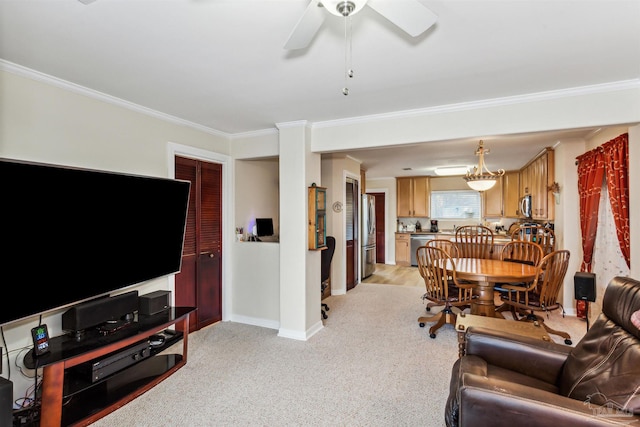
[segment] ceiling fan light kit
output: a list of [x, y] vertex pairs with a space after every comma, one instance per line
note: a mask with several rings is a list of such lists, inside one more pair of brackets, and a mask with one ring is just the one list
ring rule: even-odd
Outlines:
[[474, 167], [474, 172], [467, 171], [467, 174], [463, 178], [471, 189], [481, 192], [488, 190], [494, 186], [498, 178], [504, 175], [504, 169], [500, 169], [495, 173], [488, 170], [484, 162], [484, 155], [490, 152], [490, 150], [484, 148], [482, 139], [481, 141], [480, 139], [478, 147], [475, 153], [479, 158], [478, 166]]
[[325, 0], [320, 2], [325, 8], [328, 12], [336, 16], [341, 16], [346, 17], [354, 14], [361, 10], [367, 2], [366, 0], [355, 0], [347, 1]]

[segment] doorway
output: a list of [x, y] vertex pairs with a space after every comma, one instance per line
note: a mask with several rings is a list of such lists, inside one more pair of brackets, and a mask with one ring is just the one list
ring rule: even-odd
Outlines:
[[203, 327], [222, 320], [222, 164], [175, 156], [175, 178], [191, 181], [190, 196], [185, 233], [181, 272], [175, 275], [175, 302], [177, 306], [190, 306], [198, 308], [190, 317], [190, 333]]

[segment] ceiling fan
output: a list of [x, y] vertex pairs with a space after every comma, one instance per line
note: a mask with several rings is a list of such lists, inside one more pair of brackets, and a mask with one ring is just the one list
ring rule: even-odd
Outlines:
[[336, 16], [348, 17], [353, 15], [367, 5], [388, 20], [413, 37], [420, 35], [436, 22], [438, 16], [416, 0], [311, 0], [305, 11], [291, 33], [284, 47], [288, 50], [301, 49], [307, 47], [321, 26], [328, 12]]

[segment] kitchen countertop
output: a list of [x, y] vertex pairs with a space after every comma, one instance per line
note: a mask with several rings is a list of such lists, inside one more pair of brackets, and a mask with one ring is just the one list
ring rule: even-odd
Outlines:
[[[425, 231], [418, 231], [412, 232], [406, 231], [400, 232], [396, 232], [396, 234], [406, 234], [419, 236], [422, 235], [427, 235], [450, 236], [454, 236], [455, 232], [452, 230], [442, 230], [437, 232]], [[494, 243], [505, 243], [511, 241], [510, 237], [505, 233], [494, 233]]]

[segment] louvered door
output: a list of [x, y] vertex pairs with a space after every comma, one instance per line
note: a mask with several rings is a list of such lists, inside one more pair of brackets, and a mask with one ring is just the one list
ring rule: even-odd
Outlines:
[[175, 276], [175, 297], [176, 305], [198, 307], [190, 323], [192, 332], [222, 319], [221, 277], [222, 270], [222, 165], [186, 158], [176, 157], [175, 162], [176, 178], [192, 181], [181, 272]]

